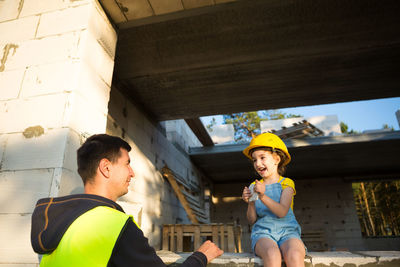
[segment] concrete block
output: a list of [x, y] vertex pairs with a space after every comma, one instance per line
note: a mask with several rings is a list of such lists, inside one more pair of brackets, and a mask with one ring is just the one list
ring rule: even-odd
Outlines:
[[20, 1], [12, 0], [2, 0], [4, 1], [0, 1], [0, 22], [11, 20], [17, 18], [20, 11], [21, 5]]
[[210, 137], [212, 138], [213, 142], [217, 144], [230, 143], [234, 142], [234, 132], [235, 134], [234, 128], [232, 124], [227, 124], [223, 125], [214, 125], [216, 126], [212, 127], [212, 131], [209, 131]]
[[36, 37], [41, 38], [46, 36], [58, 34], [85, 29], [88, 27], [89, 21], [92, 5], [88, 4], [55, 11], [47, 13], [41, 15], [40, 23], [38, 28]]
[[30, 240], [30, 236], [31, 214], [0, 214], [0, 262], [10, 264], [10, 266], [21, 266], [18, 264], [38, 264], [38, 256], [32, 251]]
[[9, 21], [0, 23], [0, 36], [2, 36], [0, 42], [4, 44], [7, 43], [14, 43], [27, 40], [34, 38], [38, 23], [39, 19], [39, 16], [31, 16], [29, 17], [23, 18]]
[[108, 112], [109, 116], [111, 116], [116, 124], [121, 128], [125, 129], [125, 132], [127, 129], [128, 119], [128, 115], [132, 120], [136, 120], [137, 118], [133, 116], [132, 115], [131, 109], [127, 109], [127, 100], [125, 96], [117, 89], [114, 87], [112, 87], [110, 93], [110, 99], [108, 105]]
[[173, 0], [166, 2], [168, 1], [160, 0], [149, 0], [150, 3], [154, 11], [155, 15], [170, 13], [183, 10], [183, 6], [181, 0]]
[[41, 14], [57, 10], [65, 9], [65, 8], [83, 5], [93, 2], [93, 0], [82, 0], [76, 1], [54, 0], [43, 0], [39, 1], [35, 0], [25, 0], [21, 3], [23, 3], [22, 9], [20, 15], [20, 17], [22, 17], [34, 15]]
[[1, 169], [3, 157], [3, 155], [5, 148], [7, 140], [8, 135], [4, 134], [0, 134], [0, 169]]
[[124, 210], [126, 214], [133, 216], [134, 219], [136, 223], [140, 226], [141, 226], [141, 220], [143, 208], [143, 206], [141, 203], [129, 202], [121, 201], [117, 201], [117, 202]]
[[189, 9], [201, 7], [214, 5], [214, 0], [183, 0], [183, 5], [185, 9]]
[[24, 68], [28, 66], [44, 64], [53, 62], [66, 60], [72, 58], [76, 58], [76, 53], [80, 35], [79, 33], [70, 33], [62, 35], [53, 36], [36, 40], [31, 40], [24, 42], [13, 44], [0, 45], [0, 51], [2, 51], [6, 48], [8, 48], [9, 52], [3, 62], [3, 67], [4, 71], [19, 69]]
[[97, 109], [97, 108], [93, 103], [89, 102], [84, 98], [80, 95], [76, 93], [72, 93], [70, 97], [68, 106], [66, 110], [65, 125], [67, 125], [76, 131], [76, 132], [83, 133], [90, 135], [97, 133], [104, 133], [106, 129], [107, 118], [107, 114]]
[[50, 190], [49, 193], [49, 197], [57, 197], [59, 192], [60, 186], [61, 177], [62, 173], [62, 168], [54, 168], [51, 184]]
[[17, 132], [22, 132], [29, 127], [40, 125], [43, 129], [50, 128], [58, 128], [62, 126], [65, 107], [67, 104], [67, 94], [57, 94], [55, 95], [48, 95], [26, 99], [17, 99], [8, 101], [0, 106], [0, 121], [2, 122], [0, 125], [0, 133]]
[[323, 252], [314, 252], [309, 254], [312, 256], [312, 261], [313, 265], [330, 266], [342, 266], [352, 265], [356, 266], [372, 264], [376, 262], [375, 257], [371, 257], [354, 254], [350, 252], [329, 252], [329, 256]]
[[62, 167], [64, 155], [66, 140], [69, 129], [57, 129], [55, 130], [51, 130], [37, 137], [27, 138], [22, 133], [13, 134], [8, 136], [7, 145], [3, 157], [2, 170], [21, 170], [34, 169], [51, 168]]
[[1, 86], [0, 95], [0, 101], [3, 100], [7, 100], [17, 98], [19, 95], [25, 71], [24, 69], [22, 70], [17, 70], [4, 72], [0, 72], [0, 88]]
[[82, 141], [81, 137], [82, 137], [80, 134], [73, 130], [70, 130], [67, 135], [67, 139], [65, 149], [64, 156], [63, 169], [66, 169], [70, 171], [78, 173], [77, 172], [77, 151], [80, 146]]
[[107, 117], [107, 120], [106, 133], [110, 135], [117, 136], [123, 138], [127, 135], [125, 133], [124, 131], [115, 121], [109, 114]]
[[21, 96], [25, 98], [34, 96], [58, 93], [72, 91], [73, 89], [73, 82], [76, 81], [79, 72], [79, 68], [80, 62], [74, 62], [70, 60], [59, 62], [34, 66], [29, 67], [26, 71], [23, 82], [22, 87]]
[[80, 41], [79, 46], [79, 51], [77, 57], [81, 59], [93, 69], [95, 73], [97, 73], [110, 88], [112, 79], [114, 64], [114, 57], [109, 55], [107, 52], [95, 38], [91, 32], [86, 30], [82, 32]]
[[337, 115], [328, 115], [324, 116], [318, 116], [307, 118], [307, 120], [315, 126], [320, 129], [324, 132], [324, 135], [328, 136], [341, 135], [341, 131], [339, 122], [338, 121]]
[[58, 191], [58, 196], [64, 196], [74, 194], [80, 194], [84, 193], [84, 189], [82, 180], [76, 170], [75, 171], [71, 171], [66, 169], [62, 169], [60, 184], [59, 193]]
[[[102, 7], [96, 2], [92, 6], [90, 18], [89, 23], [89, 31], [108, 54], [114, 61], [114, 59], [117, 40], [117, 34], [115, 30], [111, 24], [107, 16], [104, 12]], [[133, 1], [136, 2], [138, 1]]]
[[127, 134], [129, 135], [132, 140], [136, 145], [143, 153], [150, 152], [151, 148], [151, 144], [150, 140], [144, 132], [142, 127], [141, 127], [133, 120], [128, 120]]
[[106, 114], [108, 111], [108, 105], [110, 97], [110, 86], [97, 74], [95, 69], [91, 68], [88, 64], [84, 64], [86, 63], [82, 61], [77, 70], [77, 74], [76, 79], [73, 83], [72, 87], [74, 91], [85, 98], [87, 102], [92, 104], [94, 106], [101, 112]]
[[[126, 106], [127, 114], [128, 118], [133, 118], [133, 120], [129, 120], [130, 122], [134, 122], [139, 129], [138, 130], [142, 129], [144, 124], [144, 120], [146, 120], [147, 119], [145, 114], [136, 106], [127, 99]], [[134, 129], [133, 125], [131, 124], [132, 129]]]
[[54, 93], [75, 91], [79, 93], [95, 105], [103, 112], [107, 112], [107, 104], [108, 104], [110, 88], [88, 65], [83, 62], [78, 62], [69, 60], [55, 63], [29, 67], [26, 72], [22, 88], [22, 97], [29, 97]]
[[0, 173], [0, 214], [7, 213], [32, 213], [35, 206], [36, 201], [41, 198], [48, 197], [52, 180], [53, 173], [53, 169], [43, 169], [39, 170], [9, 171], [4, 171]]

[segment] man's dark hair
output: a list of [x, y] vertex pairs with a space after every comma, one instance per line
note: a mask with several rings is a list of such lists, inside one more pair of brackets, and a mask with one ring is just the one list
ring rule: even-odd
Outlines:
[[115, 136], [111, 136], [106, 134], [97, 134], [89, 137], [82, 145], [78, 150], [77, 154], [78, 172], [82, 178], [84, 185], [95, 176], [97, 168], [101, 159], [105, 158], [114, 163], [117, 161], [120, 156], [120, 150], [121, 148], [125, 149], [129, 152], [131, 150], [131, 146], [127, 142], [120, 138]]

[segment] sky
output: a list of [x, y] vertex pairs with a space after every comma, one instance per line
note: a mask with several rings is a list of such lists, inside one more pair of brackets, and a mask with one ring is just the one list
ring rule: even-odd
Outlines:
[[[343, 122], [347, 124], [350, 130], [352, 129], [359, 132], [366, 130], [381, 129], [384, 124], [391, 126], [396, 130], [399, 130], [399, 124], [396, 117], [395, 112], [400, 109], [400, 97], [388, 98], [372, 100], [348, 102], [342, 103], [308, 106], [292, 108], [278, 109], [281, 111], [288, 114], [302, 115], [306, 118], [309, 117], [327, 115], [337, 115], [339, 122]], [[204, 124], [207, 125], [213, 117], [216, 117], [217, 124], [223, 124], [222, 116], [208, 116], [202, 118]]]

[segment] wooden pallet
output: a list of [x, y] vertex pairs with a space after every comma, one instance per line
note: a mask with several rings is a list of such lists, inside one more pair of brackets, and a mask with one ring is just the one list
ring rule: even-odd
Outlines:
[[214, 223], [212, 224], [167, 224], [163, 225], [163, 232], [162, 249], [177, 252], [190, 251], [191, 247], [184, 247], [184, 237], [190, 237], [194, 251], [198, 249], [204, 240], [210, 240], [217, 244], [222, 249], [226, 252], [233, 252], [240, 253], [242, 252], [241, 243], [241, 226], [236, 226], [232, 223], [230, 224]]
[[200, 201], [199, 197], [191, 193], [191, 188], [184, 183], [184, 179], [175, 174], [166, 166], [164, 166], [161, 171], [164, 177], [168, 180], [172, 187], [176, 195], [181, 203], [187, 214], [191, 222], [195, 224], [200, 223], [208, 223], [209, 221], [204, 208], [200, 205]]
[[281, 138], [281, 139], [294, 138], [301, 138], [306, 137], [321, 136], [323, 135], [323, 131], [319, 129], [309, 122], [305, 120], [301, 122], [297, 123], [293, 123], [293, 126], [289, 127], [282, 127], [282, 129], [278, 130], [271, 130], [271, 132], [275, 134]]
[[314, 231], [306, 231], [301, 234], [301, 236], [302, 240], [309, 251], [323, 251], [327, 250], [327, 248], [324, 231], [320, 230], [316, 230]]

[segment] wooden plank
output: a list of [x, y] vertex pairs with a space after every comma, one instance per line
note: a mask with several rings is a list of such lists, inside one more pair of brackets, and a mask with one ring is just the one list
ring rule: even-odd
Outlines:
[[198, 197], [196, 197], [191, 194], [185, 190], [182, 190], [182, 193], [189, 198], [191, 199], [189, 200], [196, 202], [197, 200], [197, 202], [199, 201]]
[[197, 220], [201, 223], [205, 224], [209, 222], [205, 219], [204, 219], [201, 217], [196, 216]]
[[169, 226], [167, 225], [163, 225], [163, 233], [162, 250], [168, 250], [168, 245], [169, 241], [168, 237], [170, 236], [168, 236], [169, 230]]
[[233, 226], [231, 225], [229, 225], [225, 228], [227, 228], [227, 251], [230, 252], [234, 253], [235, 251], [235, 246], [234, 237]]
[[198, 219], [197, 219], [192, 210], [189, 204], [186, 199], [182, 193], [180, 188], [175, 179], [170, 169], [166, 167], [165, 166], [162, 170], [163, 176], [167, 178], [173, 189], [178, 198], [186, 212], [187, 212], [188, 216], [192, 223], [199, 223]]
[[182, 225], [176, 225], [177, 242], [177, 252], [183, 252], [183, 230]]
[[198, 208], [202, 208], [201, 207], [199, 203], [199, 199], [195, 199], [192, 195], [183, 190], [180, 191], [184, 194], [184, 195], [191, 206], [194, 206]]
[[220, 240], [219, 246], [222, 250], [226, 250], [225, 245], [225, 235], [224, 224], [221, 224], [219, 228], [220, 228], [219, 234]]
[[169, 230], [170, 236], [170, 249], [168, 250], [172, 251], [175, 251], [175, 234], [174, 236], [175, 230], [175, 226], [173, 225], [170, 226], [170, 232]]
[[242, 253], [241, 240], [241, 226], [239, 225], [235, 227], [235, 238], [237, 246], [237, 250], [236, 253]]
[[196, 228], [195, 226], [194, 237], [194, 250], [196, 250], [200, 247], [201, 243], [200, 236], [200, 228], [198, 225]]
[[194, 207], [193, 206], [193, 211], [194, 213], [199, 215], [205, 218], [206, 218], [205, 213], [203, 210], [198, 209]]
[[212, 241], [219, 246], [218, 233], [218, 225], [214, 225], [210, 226], [212, 227]]

